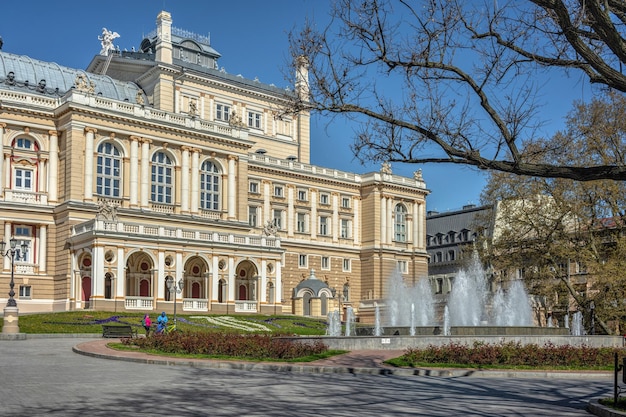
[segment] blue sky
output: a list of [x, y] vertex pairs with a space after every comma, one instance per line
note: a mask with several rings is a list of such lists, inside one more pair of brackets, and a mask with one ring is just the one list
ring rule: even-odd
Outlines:
[[[157, 14], [164, 9], [172, 14], [173, 26], [211, 37], [212, 46], [223, 55], [218, 64], [231, 74], [240, 74], [247, 78], [286, 87], [285, 70], [289, 56], [287, 34], [304, 23], [307, 19], [322, 22], [327, 21], [331, 0], [239, 0], [234, 2], [207, 0], [116, 0], [100, 1], [68, 0], [50, 1], [37, 0], [28, 2], [28, 11], [21, 15], [16, 8], [0, 24], [0, 34], [4, 42], [4, 51], [53, 62], [66, 66], [84, 69], [101, 48], [99, 40], [103, 27], [121, 34], [113, 43], [123, 49], [138, 48], [143, 36], [154, 29]], [[409, 176], [419, 168], [431, 193], [427, 198], [427, 210], [445, 211], [460, 208], [468, 203], [477, 204], [486, 179], [485, 174], [469, 167], [431, 164], [422, 166], [410, 165], [392, 165], [394, 174]], [[313, 164], [359, 173], [364, 173], [379, 170], [379, 165], [364, 166], [354, 159], [349, 147], [352, 142], [355, 127], [341, 117], [334, 120], [313, 117], [311, 135]], [[547, 134], [563, 127], [560, 120], [571, 107], [572, 100], [583, 97], [584, 88], [574, 80], [559, 78], [546, 78], [544, 92], [546, 98], [561, 98], [555, 106], [544, 109], [543, 115], [549, 120], [544, 130]]]

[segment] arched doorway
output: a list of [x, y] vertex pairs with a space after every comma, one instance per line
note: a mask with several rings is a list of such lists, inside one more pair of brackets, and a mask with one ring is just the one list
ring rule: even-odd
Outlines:
[[87, 276], [83, 276], [81, 281], [82, 293], [81, 297], [82, 301], [84, 304], [85, 308], [90, 308], [91, 286], [91, 277]]
[[154, 299], [156, 294], [155, 283], [153, 278], [154, 264], [153, 260], [148, 253], [140, 251], [132, 253], [128, 258], [126, 262], [125, 289], [125, 304], [127, 308], [140, 308], [150, 310], [156, 305]]

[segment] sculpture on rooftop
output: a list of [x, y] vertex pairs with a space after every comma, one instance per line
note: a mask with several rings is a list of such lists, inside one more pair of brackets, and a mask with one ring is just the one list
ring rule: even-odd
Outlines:
[[115, 46], [113, 44], [113, 40], [121, 36], [116, 32], [112, 32], [103, 27], [102, 31], [102, 35], [97, 37], [101, 42], [102, 50], [101, 48], [100, 55], [108, 56], [109, 52], [115, 50]]

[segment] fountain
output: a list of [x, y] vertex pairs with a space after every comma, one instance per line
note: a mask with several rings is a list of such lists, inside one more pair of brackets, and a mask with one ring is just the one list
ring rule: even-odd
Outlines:
[[[375, 302], [374, 311], [375, 328], [362, 326], [357, 329], [357, 335], [408, 335], [412, 336], [429, 335], [512, 335], [567, 334], [566, 328], [549, 328], [533, 326], [531, 302], [522, 281], [513, 281], [507, 290], [500, 288], [494, 293], [489, 292], [487, 275], [482, 267], [478, 254], [474, 250], [469, 267], [460, 270], [454, 280], [454, 284], [445, 304], [440, 301], [437, 309], [434, 296], [429, 280], [425, 278], [419, 280], [412, 286], [407, 285], [399, 271], [393, 271], [388, 282], [388, 297], [380, 304]], [[385, 324], [384, 332], [380, 326], [380, 320]]]
[[572, 319], [572, 325], [570, 330], [570, 334], [573, 336], [581, 336], [585, 334], [584, 330], [582, 313], [579, 311], [575, 313], [574, 312]]
[[340, 314], [338, 310], [328, 312], [328, 322], [326, 334], [330, 336], [336, 337], [341, 335], [341, 325]]
[[356, 334], [355, 329], [356, 331], [355, 324], [355, 319], [354, 312], [352, 307], [348, 307], [346, 310], [345, 336], [353, 336]]

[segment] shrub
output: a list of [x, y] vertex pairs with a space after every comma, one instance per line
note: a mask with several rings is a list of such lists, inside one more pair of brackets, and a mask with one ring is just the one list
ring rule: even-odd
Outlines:
[[489, 365], [514, 366], [530, 366], [592, 368], [607, 368], [613, 366], [615, 353], [625, 356], [626, 350], [617, 348], [563, 345], [559, 346], [550, 343], [540, 346], [533, 344], [523, 345], [518, 342], [511, 342], [496, 344], [486, 344], [482, 342], [476, 342], [472, 345], [453, 343], [441, 346], [430, 345], [424, 349], [408, 348], [400, 359], [403, 365], [414, 366], [425, 363], [438, 364], [458, 364], [474, 366]]
[[286, 360], [304, 357], [323, 353], [327, 351], [328, 347], [320, 341], [306, 343], [259, 334], [241, 335], [229, 333], [175, 332], [167, 334], [158, 334], [148, 338], [130, 339], [123, 339], [124, 345], [133, 345], [146, 350], [153, 350], [170, 354], [197, 354], [211, 356], [225, 356], [260, 360], [265, 359]]

